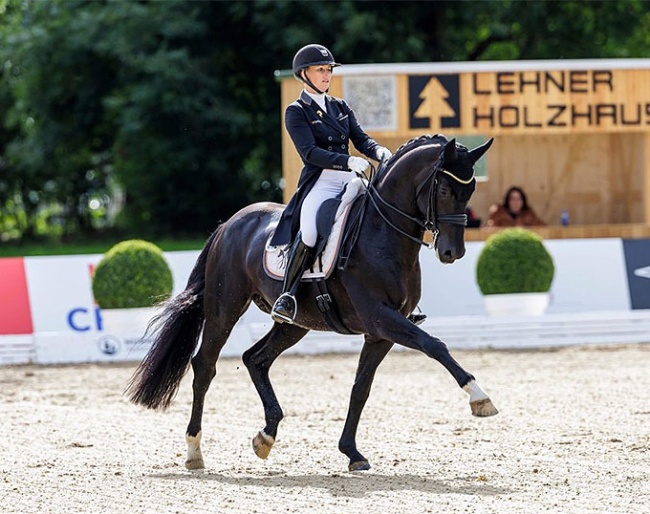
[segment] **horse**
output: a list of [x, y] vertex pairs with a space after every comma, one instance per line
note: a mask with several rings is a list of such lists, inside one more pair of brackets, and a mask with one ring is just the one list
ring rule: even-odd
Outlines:
[[[377, 367], [395, 344], [419, 351], [441, 363], [468, 395], [472, 414], [479, 417], [494, 416], [498, 411], [472, 375], [453, 358], [444, 342], [426, 332], [407, 318], [417, 306], [421, 293], [420, 248], [425, 245], [435, 248], [439, 262], [451, 263], [463, 257], [467, 204], [476, 187], [473, 165], [490, 148], [493, 138], [471, 150], [442, 135], [424, 135], [407, 141], [365, 185], [362, 223], [358, 226], [356, 243], [350, 252], [344, 269], [336, 268], [327, 279], [327, 288], [340, 313], [340, 318], [349, 331], [364, 337], [346, 419], [337, 448], [349, 459], [349, 471], [370, 470], [370, 463], [357, 448], [356, 433]], [[186, 468], [192, 470], [205, 468], [201, 445], [204, 399], [216, 371], [216, 363], [234, 325], [253, 302], [264, 312], [269, 313], [274, 301], [281, 292], [281, 282], [266, 275], [262, 261], [265, 248], [284, 207], [278, 203], [260, 202], [243, 208], [214, 230], [197, 258], [184, 290], [166, 303], [161, 314], [149, 324], [151, 347], [134, 372], [125, 391], [132, 402], [148, 408], [163, 410], [170, 405], [191, 362], [193, 373], [191, 416], [186, 431], [187, 455]], [[252, 439], [253, 449], [258, 457], [266, 460], [274, 444], [283, 413], [269, 378], [270, 367], [279, 355], [296, 344], [311, 330], [332, 331], [313, 299], [320, 293], [315, 283], [302, 282], [296, 296], [299, 308], [294, 323], [274, 323], [263, 337], [243, 353], [242, 358], [263, 405], [266, 426]], [[423, 239], [427, 229], [433, 233], [432, 243], [425, 243]]]

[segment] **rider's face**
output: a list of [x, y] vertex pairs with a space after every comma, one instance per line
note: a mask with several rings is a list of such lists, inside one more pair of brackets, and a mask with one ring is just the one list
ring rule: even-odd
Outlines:
[[[305, 70], [303, 72], [306, 76], [319, 91], [325, 91], [329, 88], [333, 69], [333, 65], [316, 65], [309, 67]], [[306, 85], [307, 90], [313, 93], [317, 93], [310, 86]]]

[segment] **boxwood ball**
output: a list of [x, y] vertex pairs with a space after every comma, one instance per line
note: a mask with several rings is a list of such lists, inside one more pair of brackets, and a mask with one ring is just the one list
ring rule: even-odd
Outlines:
[[551, 286], [555, 269], [553, 259], [544, 245], [541, 237], [532, 231], [522, 228], [507, 228], [489, 237], [479, 255], [476, 270], [476, 278], [480, 290], [484, 295], [493, 294], [533, 293], [548, 292]]
[[134, 239], [120, 242], [107, 251], [95, 269], [92, 284], [93, 293], [96, 301], [102, 309], [132, 308], [149, 307], [169, 298], [173, 288], [173, 279], [171, 271], [161, 249], [154, 244], [143, 240]]

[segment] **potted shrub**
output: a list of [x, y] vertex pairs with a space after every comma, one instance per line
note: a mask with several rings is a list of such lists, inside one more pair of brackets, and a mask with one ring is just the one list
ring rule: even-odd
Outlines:
[[101, 310], [102, 323], [105, 330], [117, 332], [137, 331], [144, 332], [149, 321], [156, 313], [156, 305], [170, 297], [173, 289], [173, 279], [171, 270], [160, 248], [154, 244], [143, 240], [133, 239], [120, 242], [106, 252], [95, 269], [92, 281], [92, 286], [94, 297]]
[[555, 268], [553, 260], [538, 234], [523, 228], [508, 228], [489, 236], [479, 255], [476, 267], [476, 278], [479, 288], [485, 299], [486, 309], [490, 315], [513, 315], [518, 314], [539, 315], [544, 313], [549, 303], [549, 291], [553, 280]]

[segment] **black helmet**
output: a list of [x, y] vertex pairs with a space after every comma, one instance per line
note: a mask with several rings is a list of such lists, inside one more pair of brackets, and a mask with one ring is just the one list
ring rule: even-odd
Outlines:
[[319, 65], [325, 65], [340, 66], [340, 64], [335, 62], [333, 55], [326, 47], [318, 44], [309, 44], [300, 49], [295, 55], [294, 57], [292, 66], [294, 75], [300, 79], [300, 71], [310, 66]]

